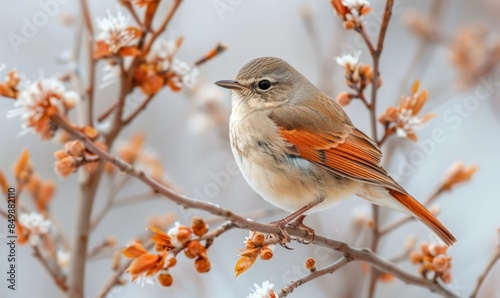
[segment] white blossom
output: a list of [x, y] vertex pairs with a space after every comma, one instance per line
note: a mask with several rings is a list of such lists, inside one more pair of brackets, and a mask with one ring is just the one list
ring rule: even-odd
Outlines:
[[247, 296], [247, 298], [273, 298], [277, 296], [273, 290], [274, 284], [273, 284], [268, 281], [263, 281], [262, 286], [261, 288], [258, 284], [254, 284], [255, 289], [251, 289], [252, 293]]
[[7, 117], [20, 116], [23, 121], [23, 127], [32, 127], [45, 115], [49, 107], [56, 108], [58, 112], [63, 112], [73, 107], [80, 99], [79, 93], [72, 91], [66, 91], [63, 83], [57, 79], [52, 78], [50, 79], [40, 79], [28, 85], [25, 89], [20, 91], [15, 105], [17, 108], [8, 112]]
[[361, 51], [360, 51], [352, 53], [342, 55], [344, 56], [338, 57], [336, 59], [337, 63], [344, 68], [353, 67], [358, 64], [359, 58], [361, 55]]
[[101, 19], [97, 21], [98, 27], [102, 30], [96, 38], [105, 42], [109, 47], [110, 51], [116, 54], [119, 50], [121, 48], [125, 46], [129, 46], [131, 41], [134, 39], [134, 34], [129, 29], [129, 25], [130, 17], [125, 16], [119, 10], [116, 16], [113, 16], [109, 10], [107, 10], [107, 17]]
[[413, 111], [410, 109], [402, 109], [398, 114], [397, 126], [396, 131], [397, 136], [402, 138], [406, 138], [410, 132], [414, 132], [422, 127], [423, 123], [422, 119], [415, 115], [413, 115]]
[[144, 287], [146, 285], [155, 285], [155, 281], [153, 276], [146, 276], [146, 273], [143, 273], [137, 277], [133, 282], [134, 284], [138, 284], [142, 286], [140, 287]]
[[189, 88], [192, 88], [194, 85], [199, 72], [197, 68], [196, 67], [192, 67], [188, 64], [185, 62], [181, 61], [177, 59], [173, 59], [172, 63], [171, 70], [177, 74], [181, 81], [175, 83], [179, 84], [182, 84], [177, 86], [182, 87], [183, 84]]
[[172, 40], [158, 39], [153, 45], [147, 57], [147, 60], [156, 63], [160, 71], [165, 71], [169, 70], [173, 56], [177, 53], [178, 47], [177, 41]]
[[363, 6], [368, 6], [370, 5], [368, 1], [366, 0], [342, 0], [342, 4], [348, 8], [351, 9], [358, 9]]
[[35, 246], [39, 244], [40, 240], [40, 236], [49, 233], [51, 226], [51, 222], [43, 218], [41, 214], [33, 212], [29, 214], [23, 213], [21, 214], [19, 220], [20, 224], [29, 231], [29, 237], [28, 242], [29, 240], [30, 245]]

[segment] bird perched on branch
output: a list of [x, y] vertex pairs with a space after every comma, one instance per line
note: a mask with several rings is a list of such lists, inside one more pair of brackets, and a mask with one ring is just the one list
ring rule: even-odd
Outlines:
[[450, 246], [456, 242], [455, 238], [438, 219], [391, 178], [381, 164], [382, 153], [375, 142], [355, 127], [343, 109], [333, 100], [317, 88], [299, 72], [280, 58], [265, 57], [252, 60], [241, 69], [234, 80], [221, 80], [214, 84], [232, 90], [232, 113], [230, 119], [230, 139], [232, 151], [243, 176], [253, 189], [267, 201], [282, 209], [289, 211], [291, 215], [275, 223], [282, 232], [285, 243], [290, 240], [284, 228], [286, 224], [293, 222], [310, 233], [314, 239], [314, 231], [302, 223], [306, 215], [329, 207], [340, 200], [354, 194], [375, 204], [405, 213], [414, 217], [424, 224], [446, 244]]

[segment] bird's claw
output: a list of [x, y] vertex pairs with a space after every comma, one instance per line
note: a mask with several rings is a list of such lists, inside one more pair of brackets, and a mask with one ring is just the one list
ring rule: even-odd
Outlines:
[[[302, 239], [297, 239], [298, 242], [305, 244], [309, 244], [313, 242], [315, 238], [315, 230], [307, 226], [303, 223], [304, 218], [307, 216], [303, 215], [302, 215], [298, 217], [296, 221], [293, 222], [293, 225], [297, 228], [306, 232], [306, 237]], [[310, 238], [308, 241], [307, 238]]]
[[281, 246], [286, 249], [291, 250], [293, 250], [294, 249], [290, 247], [287, 245], [290, 241], [291, 243], [292, 238], [286, 230], [285, 226], [286, 226], [287, 223], [286, 222], [282, 220], [278, 220], [270, 223], [271, 225], [275, 225], [280, 231], [279, 235], [278, 236], [280, 241], [279, 242], [280, 246]]

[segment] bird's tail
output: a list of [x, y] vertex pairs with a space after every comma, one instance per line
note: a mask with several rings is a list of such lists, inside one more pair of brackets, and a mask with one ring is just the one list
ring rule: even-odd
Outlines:
[[410, 211], [412, 215], [416, 217], [418, 220], [424, 224], [440, 238], [446, 245], [451, 246], [456, 242], [455, 238], [441, 222], [419, 202], [411, 196], [391, 189], [388, 189], [390, 195], [396, 199], [400, 203]]

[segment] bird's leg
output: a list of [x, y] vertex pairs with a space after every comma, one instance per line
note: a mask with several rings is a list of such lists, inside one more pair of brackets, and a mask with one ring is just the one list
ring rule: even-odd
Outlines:
[[[306, 231], [306, 237], [301, 242], [300, 240], [298, 241], [304, 244], [309, 244], [313, 242], [315, 238], [315, 233], [314, 229], [311, 228], [303, 223], [304, 218], [305, 220], [306, 215], [300, 215], [293, 223], [293, 225], [299, 229]], [[310, 240], [306, 240], [309, 236], [310, 238]]]
[[286, 217], [277, 221], [271, 222], [272, 225], [276, 225], [280, 230], [280, 245], [285, 248], [290, 249], [286, 244], [292, 240], [292, 239], [288, 232], [286, 231], [285, 226], [292, 221], [296, 219], [296, 226], [305, 230], [312, 235], [312, 239], [308, 243], [313, 242], [315, 233], [313, 229], [304, 225], [302, 222], [305, 217], [304, 213], [311, 209], [325, 200], [327, 198], [322, 198], [312, 202], [303, 207]]

